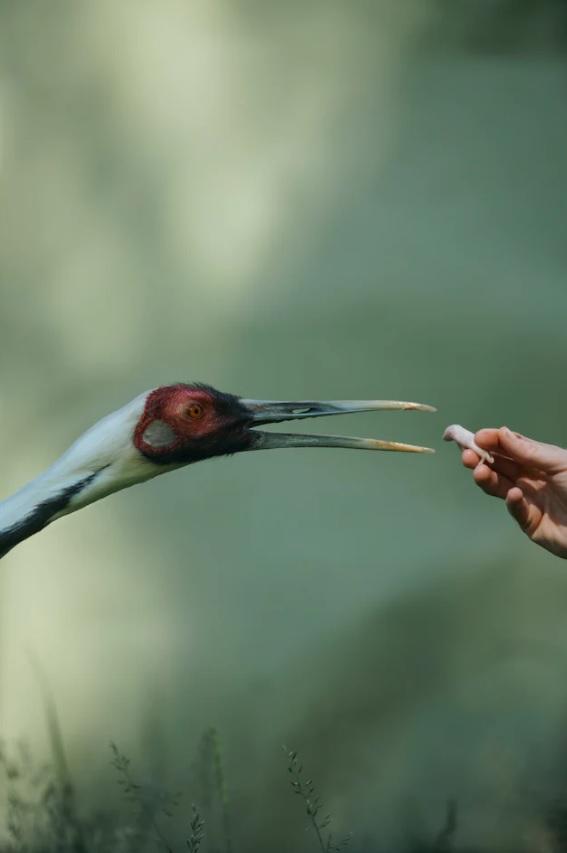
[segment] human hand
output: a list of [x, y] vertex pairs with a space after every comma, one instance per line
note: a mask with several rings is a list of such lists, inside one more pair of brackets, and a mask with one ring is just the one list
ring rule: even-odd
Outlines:
[[465, 467], [472, 469], [475, 482], [488, 494], [504, 500], [509, 511], [520, 527], [532, 541], [559, 557], [567, 558], [567, 449], [539, 442], [510, 431], [506, 426], [499, 429], [482, 429], [475, 433], [476, 445], [494, 456], [494, 462], [488, 466], [473, 449], [465, 449], [462, 453], [462, 460]]

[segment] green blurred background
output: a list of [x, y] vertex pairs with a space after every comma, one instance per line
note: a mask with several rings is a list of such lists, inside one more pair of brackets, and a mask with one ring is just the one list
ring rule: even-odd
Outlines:
[[106, 744], [113, 738], [144, 772], [177, 790], [190, 787], [194, 752], [202, 729], [214, 724], [222, 741], [237, 849], [310, 850], [300, 806], [288, 792], [282, 742], [298, 749], [342, 831], [354, 830], [357, 851], [375, 839], [392, 852], [409, 832], [434, 834], [450, 797], [460, 803], [460, 837], [485, 849], [535, 850], [536, 805], [564, 781], [562, 744], [567, 716], [567, 566], [522, 539], [503, 508], [474, 489], [455, 448], [440, 441], [444, 426], [455, 421], [473, 428], [504, 423], [548, 441], [567, 444], [566, 354], [567, 10], [565, 2], [404, 0], [287, 2], [248, 0], [99, 0], [95, 3], [28, 0], [0, 5], [0, 170], [1, 192], [0, 434], [4, 496], [48, 465], [86, 426], [146, 388], [175, 381], [203, 380], [227, 391], [258, 398], [400, 398], [436, 404], [438, 415], [384, 414], [344, 418], [340, 431], [430, 444], [439, 450], [435, 458], [308, 450], [255, 454], [202, 464], [117, 495], [53, 525], [4, 559], [0, 576], [1, 732], [46, 751], [45, 719], [30, 654], [38, 657], [57, 702], [75, 780], [86, 798], [114, 795]]

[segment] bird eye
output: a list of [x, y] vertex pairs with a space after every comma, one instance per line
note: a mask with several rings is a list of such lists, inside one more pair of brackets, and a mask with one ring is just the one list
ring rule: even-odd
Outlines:
[[204, 412], [204, 408], [200, 403], [196, 402], [192, 402], [187, 408], [186, 413], [190, 418], [195, 419], [199, 419], [203, 416]]

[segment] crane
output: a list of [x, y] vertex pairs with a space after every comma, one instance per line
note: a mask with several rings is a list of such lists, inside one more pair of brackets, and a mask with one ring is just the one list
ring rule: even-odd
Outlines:
[[425, 404], [386, 400], [320, 401], [274, 401], [247, 399], [220, 391], [202, 383], [176, 383], [147, 391], [98, 422], [77, 439], [59, 459], [32, 481], [0, 503], [0, 558], [17, 545], [55, 520], [117, 491], [176, 469], [208, 458], [247, 451], [292, 447], [337, 447], [359, 449], [424, 453], [433, 452], [430, 448], [384, 440], [343, 436], [269, 432], [258, 430], [258, 426], [292, 420], [375, 410], [402, 410], [435, 411], [434, 407]]

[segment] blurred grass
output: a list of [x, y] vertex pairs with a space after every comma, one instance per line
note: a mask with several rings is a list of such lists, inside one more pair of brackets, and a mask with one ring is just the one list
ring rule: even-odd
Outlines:
[[[265, 849], [278, 853], [290, 849], [277, 838], [277, 830], [268, 847], [248, 841], [244, 847], [234, 843], [228, 827], [225, 781], [218, 778], [220, 755], [217, 731], [210, 729], [203, 736], [198, 752], [197, 768], [206, 775], [196, 782], [191, 792], [196, 799], [189, 808], [182, 793], [170, 794], [157, 779], [139, 780], [130, 761], [113, 742], [110, 746], [111, 764], [116, 774], [116, 785], [123, 798], [115, 797], [112, 809], [106, 811], [78, 800], [69, 778], [62, 780], [55, 764], [36, 765], [25, 744], [10, 748], [0, 745], [0, 767], [4, 775], [4, 825], [0, 827], [0, 852], [5, 853], [141, 853], [145, 850], [198, 853], [225, 853], [245, 849], [250, 853]], [[467, 820], [454, 800], [448, 800], [445, 818], [431, 838], [422, 835], [409, 810], [400, 833], [402, 839], [398, 845], [384, 844], [379, 827], [361, 837], [357, 835], [356, 828], [346, 834], [337, 833], [332, 816], [327, 813], [314, 781], [308, 775], [297, 752], [286, 750], [288, 783], [303, 805], [305, 826], [312, 840], [305, 839], [295, 850], [299, 853], [318, 850], [322, 853], [446, 853], [481, 853], [488, 848], [463, 845], [459, 838], [460, 820]], [[499, 853], [564, 853], [567, 849], [567, 806], [562, 793], [535, 808], [524, 825], [524, 836], [498, 847]], [[282, 783], [280, 796], [286, 796]]]

